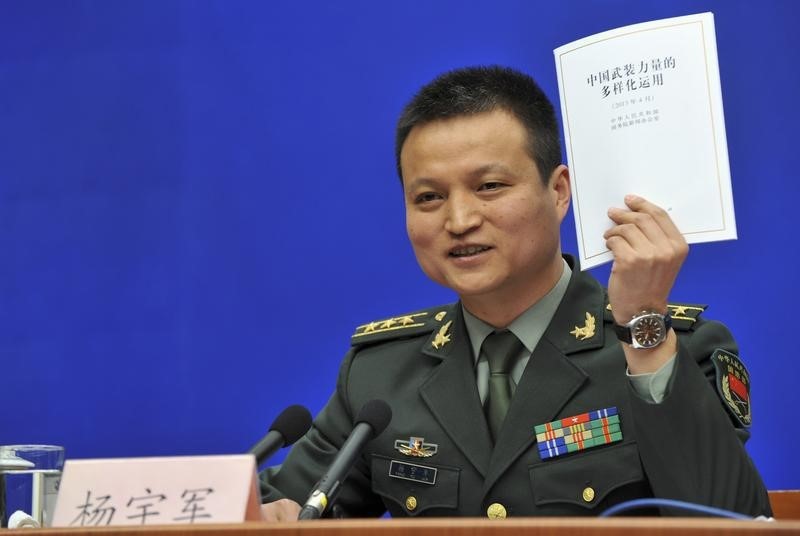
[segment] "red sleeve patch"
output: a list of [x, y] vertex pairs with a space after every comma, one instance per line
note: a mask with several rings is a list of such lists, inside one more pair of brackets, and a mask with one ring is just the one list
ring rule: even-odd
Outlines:
[[711, 357], [716, 371], [716, 384], [717, 390], [726, 407], [735, 419], [744, 427], [749, 427], [752, 423], [752, 419], [750, 399], [750, 381], [749, 374], [744, 364], [736, 355], [721, 349], [716, 349]]

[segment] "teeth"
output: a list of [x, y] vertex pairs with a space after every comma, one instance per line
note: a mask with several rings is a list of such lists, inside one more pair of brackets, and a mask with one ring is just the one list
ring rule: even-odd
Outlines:
[[485, 246], [471, 246], [469, 247], [455, 250], [450, 253], [454, 256], [464, 256], [473, 255], [480, 252], [490, 249]]

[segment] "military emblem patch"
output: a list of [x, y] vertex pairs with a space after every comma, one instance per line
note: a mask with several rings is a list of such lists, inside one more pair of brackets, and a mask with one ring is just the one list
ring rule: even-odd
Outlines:
[[745, 427], [749, 427], [752, 423], [750, 396], [750, 383], [749, 374], [743, 362], [734, 354], [718, 348], [710, 357], [716, 369], [716, 383], [717, 389], [727, 408], [737, 421]]

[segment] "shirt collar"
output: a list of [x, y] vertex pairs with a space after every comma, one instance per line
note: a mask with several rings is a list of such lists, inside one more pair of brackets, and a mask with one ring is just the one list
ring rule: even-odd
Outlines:
[[[558, 281], [549, 292], [520, 315], [508, 326], [508, 330], [516, 335], [529, 353], [532, 353], [556, 311], [566, 291], [572, 272], [568, 264], [562, 258], [563, 266], [562, 273]], [[487, 336], [493, 332], [495, 328], [473, 315], [461, 303], [461, 307], [475, 362], [479, 359], [481, 345]]]

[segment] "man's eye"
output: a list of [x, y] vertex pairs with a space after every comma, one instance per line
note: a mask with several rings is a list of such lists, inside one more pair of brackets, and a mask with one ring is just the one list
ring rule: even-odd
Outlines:
[[483, 184], [482, 184], [479, 189], [480, 190], [495, 190], [500, 189], [503, 185], [502, 183], [496, 182], [488, 182]]
[[415, 199], [415, 203], [426, 203], [434, 201], [440, 199], [440, 197], [438, 194], [431, 192], [426, 192], [418, 195]]

